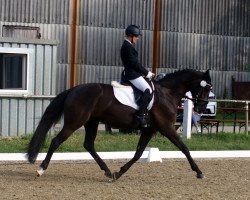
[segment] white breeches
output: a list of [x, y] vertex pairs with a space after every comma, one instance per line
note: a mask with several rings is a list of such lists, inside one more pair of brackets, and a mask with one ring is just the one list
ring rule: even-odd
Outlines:
[[147, 89], [149, 89], [150, 93], [152, 93], [152, 90], [150, 86], [145, 79], [141, 76], [137, 78], [132, 80], [129, 80], [136, 88], [143, 92]]

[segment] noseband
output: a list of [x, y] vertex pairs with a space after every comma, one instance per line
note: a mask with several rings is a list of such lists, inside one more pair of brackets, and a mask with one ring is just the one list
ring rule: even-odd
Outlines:
[[191, 98], [187, 96], [184, 97], [190, 100], [194, 103], [203, 102], [209, 102], [209, 101], [205, 99], [199, 98], [200, 94], [201, 94], [207, 86], [208, 90], [212, 90], [212, 85], [208, 83], [204, 80], [203, 79], [200, 83], [201, 88], [197, 95], [196, 94], [195, 98]]

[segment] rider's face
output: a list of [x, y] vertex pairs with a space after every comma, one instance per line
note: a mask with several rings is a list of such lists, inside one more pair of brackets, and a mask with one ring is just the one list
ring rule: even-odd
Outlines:
[[139, 39], [139, 36], [132, 36], [132, 41], [130, 41], [134, 44], [136, 44]]

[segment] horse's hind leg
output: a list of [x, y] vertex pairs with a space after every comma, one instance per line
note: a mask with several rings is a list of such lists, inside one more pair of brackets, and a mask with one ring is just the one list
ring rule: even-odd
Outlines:
[[55, 151], [64, 141], [68, 139], [68, 137], [72, 134], [74, 130], [68, 129], [67, 129], [64, 127], [55, 138], [53, 138], [47, 154], [45, 158], [41, 164], [39, 170], [37, 170], [37, 175], [40, 176], [42, 175], [47, 168], [51, 159], [52, 156]]
[[119, 178], [141, 157], [148, 143], [152, 137], [154, 132], [148, 131], [147, 132], [143, 131], [142, 131], [137, 147], [134, 157], [128, 162], [123, 166], [121, 167], [119, 172], [115, 172], [113, 175], [113, 180], [117, 180]]
[[99, 122], [95, 120], [90, 120], [84, 125], [85, 127], [85, 135], [84, 148], [89, 152], [100, 167], [101, 169], [105, 171], [105, 175], [110, 178], [112, 177], [111, 171], [109, 169], [105, 163], [100, 157], [97, 153], [94, 147], [94, 143], [97, 133], [98, 124]]

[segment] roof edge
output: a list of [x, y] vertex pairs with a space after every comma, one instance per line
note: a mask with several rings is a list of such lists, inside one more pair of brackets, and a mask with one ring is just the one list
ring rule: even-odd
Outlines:
[[50, 45], [58, 45], [59, 43], [59, 41], [57, 40], [52, 40], [38, 39], [34, 39], [22, 38], [18, 38], [4, 37], [0, 37], [0, 42], [3, 43], [14, 43], [29, 44], [33, 44]]

